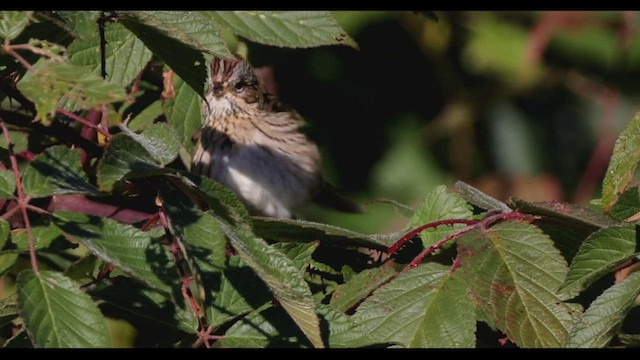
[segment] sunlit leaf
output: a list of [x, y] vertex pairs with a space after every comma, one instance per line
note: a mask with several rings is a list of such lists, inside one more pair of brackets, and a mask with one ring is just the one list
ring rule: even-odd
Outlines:
[[605, 212], [611, 210], [621, 194], [625, 189], [634, 176], [637, 165], [640, 160], [640, 114], [637, 113], [620, 135], [616, 141], [611, 159], [603, 181], [602, 192], [602, 207]]
[[461, 276], [451, 272], [449, 267], [433, 263], [428, 263], [401, 274], [395, 279], [377, 290], [358, 307], [353, 317], [353, 321], [365, 335], [351, 344], [374, 341], [381, 343], [395, 342], [407, 347], [440, 347], [454, 348], [475, 347], [475, 318], [473, 306], [467, 292], [467, 287]]
[[91, 67], [83, 66], [76, 66], [69, 63], [62, 63], [49, 60], [41, 60], [33, 66], [33, 71], [28, 73], [18, 84], [19, 89], [36, 105], [38, 119], [43, 119], [53, 114], [56, 108], [66, 106], [71, 108], [90, 109], [102, 104], [126, 100], [126, 95], [124, 89], [118, 85], [107, 81], [92, 72]]
[[13, 39], [19, 35], [24, 29], [27, 26], [31, 12], [23, 11], [0, 11], [0, 38], [9, 40]]
[[572, 261], [570, 268], [563, 285], [562, 291], [568, 294], [574, 294], [583, 290], [599, 278], [608, 273], [621, 264], [633, 258], [636, 248], [636, 226], [632, 224], [627, 224], [605, 228], [598, 231], [589, 236], [581, 246], [577, 254]]
[[154, 159], [159, 165], [163, 166], [168, 164], [177, 158], [180, 147], [180, 143], [178, 139], [178, 135], [174, 127], [165, 123], [157, 123], [159, 124], [154, 124], [145, 129], [140, 135], [123, 126], [121, 128], [125, 134], [137, 141]]
[[[472, 214], [469, 204], [462, 199], [459, 195], [449, 193], [444, 185], [440, 185], [427, 195], [422, 204], [417, 207], [409, 222], [408, 227], [413, 227], [440, 220], [449, 219], [472, 219]], [[427, 247], [433, 244], [443, 237], [457, 229], [464, 227], [464, 225], [457, 225], [453, 226], [442, 226], [424, 231], [420, 234], [423, 241], [424, 246]]]
[[[106, 51], [105, 55], [107, 79], [123, 88], [130, 84], [135, 77], [142, 71], [151, 58], [152, 54], [138, 38], [121, 24], [115, 23], [108, 23], [105, 28]], [[75, 40], [67, 49], [67, 53], [70, 63], [79, 66], [90, 66], [94, 74], [101, 75], [100, 38], [96, 23], [93, 23], [94, 30], [90, 34]]]
[[203, 15], [211, 16], [218, 23], [230, 29], [235, 33], [250, 40], [264, 44], [284, 47], [305, 48], [326, 45], [346, 45], [357, 47], [355, 41], [348, 36], [335, 20], [331, 13], [327, 11], [239, 11], [225, 11], [207, 12]]
[[469, 287], [473, 301], [509, 339], [521, 347], [558, 347], [563, 346], [575, 321], [577, 308], [563, 302], [557, 293], [566, 275], [568, 269], [565, 261], [554, 246], [551, 239], [534, 226], [527, 223], [518, 221], [500, 223], [488, 229], [474, 230], [463, 235], [458, 241], [458, 250], [461, 256], [461, 271]]
[[183, 146], [192, 154], [194, 148], [193, 137], [202, 124], [201, 107], [202, 99], [194, 89], [186, 84], [178, 75], [172, 76], [172, 84], [174, 92], [172, 97], [165, 99], [164, 109], [167, 121], [177, 129]]

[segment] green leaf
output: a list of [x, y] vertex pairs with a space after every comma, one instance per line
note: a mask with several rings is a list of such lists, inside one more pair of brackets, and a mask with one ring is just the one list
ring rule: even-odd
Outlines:
[[557, 292], [568, 271], [566, 263], [549, 238], [536, 227], [525, 222], [518, 221], [500, 223], [488, 229], [474, 230], [462, 235], [458, 241], [458, 250], [461, 257], [461, 271], [467, 282], [474, 304], [482, 309], [495, 325], [520, 347], [559, 347], [564, 345], [568, 332], [575, 320], [576, 308], [562, 302]]
[[[207, 65], [210, 56], [205, 57], [201, 50], [195, 49], [187, 43], [183, 42], [182, 36], [190, 36], [184, 34], [184, 29], [180, 29], [175, 33], [169, 33], [172, 26], [169, 22], [167, 28], [151, 26], [143, 21], [134, 16], [127, 15], [118, 21], [126, 27], [140, 39], [151, 52], [162, 60], [192, 88], [201, 97], [204, 93], [205, 82], [207, 78]], [[190, 13], [180, 11], [180, 15], [175, 16], [170, 22], [181, 21], [186, 17], [190, 17]], [[198, 27], [197, 21], [192, 18], [188, 21]], [[150, 16], [145, 20], [156, 19], [158, 17]], [[204, 36], [209, 36], [216, 37], [215, 32]], [[142, 12], [138, 12], [135, 14], [142, 14]], [[148, 14], [153, 12], [144, 12]]]
[[225, 251], [226, 241], [223, 233], [213, 216], [196, 208], [188, 208], [182, 204], [184, 206], [176, 206], [165, 201], [164, 205], [173, 226], [177, 233], [181, 235], [188, 250], [201, 269], [208, 272], [218, 272], [222, 271], [226, 260]]
[[193, 48], [194, 49], [203, 52], [207, 52], [217, 56], [226, 57], [232, 57], [224, 41], [221, 37], [215, 24], [204, 12], [196, 11], [192, 12], [178, 11], [131, 11], [120, 13], [119, 19], [125, 23], [134, 22], [140, 23], [152, 28], [159, 32]]
[[[418, 207], [409, 221], [408, 227], [414, 227], [439, 220], [450, 219], [472, 219], [473, 215], [468, 204], [459, 195], [448, 193], [446, 186], [440, 185], [427, 195], [421, 206]], [[440, 226], [436, 228], [428, 229], [420, 234], [425, 247], [431, 246], [440, 239], [456, 230], [464, 227], [466, 225], [456, 225], [454, 226]]]
[[36, 347], [57, 348], [109, 347], [110, 343], [109, 334], [104, 317], [88, 295], [80, 290], [80, 285], [59, 273], [48, 271], [41, 271], [38, 276], [30, 270], [25, 270], [19, 274], [16, 283], [18, 290], [18, 305], [28, 333]]
[[0, 199], [10, 199], [15, 198], [14, 192], [16, 188], [15, 175], [13, 171], [8, 169], [3, 169], [5, 170], [0, 170]]
[[80, 151], [70, 149], [63, 145], [57, 145], [46, 149], [43, 153], [36, 155], [23, 174], [22, 181], [25, 194], [34, 198], [45, 197], [57, 194], [95, 194], [99, 193], [98, 189], [89, 183], [88, 176], [84, 173], [80, 160]]
[[220, 341], [220, 346], [224, 348], [267, 348], [272, 347], [276, 348], [309, 346], [291, 318], [287, 317], [282, 308], [273, 307], [270, 303], [258, 309], [257, 309], [238, 321], [228, 329], [224, 336]]
[[330, 305], [337, 310], [343, 312], [347, 311], [359, 303], [374, 291], [389, 280], [396, 274], [396, 271], [388, 268], [379, 267], [362, 271], [353, 277], [347, 282], [338, 286], [332, 295]]
[[100, 189], [107, 192], [112, 190], [116, 182], [126, 179], [164, 174], [172, 172], [173, 170], [159, 167], [156, 161], [140, 143], [131, 137], [125, 134], [116, 134], [111, 140], [105, 150], [103, 157], [100, 161], [97, 168], [97, 181]]
[[4, 248], [8, 239], [10, 231], [10, 225], [6, 220], [2, 219], [0, 219], [0, 249]]
[[157, 100], [148, 106], [132, 119], [131, 121], [127, 123], [127, 127], [131, 130], [135, 132], [139, 132], [147, 128], [152, 125], [154, 121], [163, 114], [163, 105], [161, 101]]
[[10, 40], [16, 38], [22, 32], [29, 22], [29, 18], [32, 12], [30, 11], [0, 11], [0, 38]]
[[[28, 149], [28, 134], [23, 132], [17, 131], [13, 131], [9, 131], [11, 141], [13, 148], [14, 153], [19, 153], [23, 151]], [[4, 149], [8, 149], [5, 138], [4, 136], [0, 136], [0, 148]]]
[[374, 345], [378, 343], [374, 339], [368, 338], [368, 334], [355, 324], [350, 317], [340, 311], [336, 311], [333, 307], [320, 304], [317, 309], [323, 326], [323, 332], [325, 335], [328, 331], [328, 348], [352, 348], [362, 346]]
[[325, 45], [346, 45], [357, 48], [356, 42], [348, 36], [335, 20], [332, 14], [328, 11], [218, 11], [202, 13], [208, 15], [218, 23], [228, 28], [236, 34], [262, 44], [282, 47], [307, 48]]
[[[231, 256], [224, 270], [220, 282], [219, 289], [211, 289], [213, 284], [209, 284], [209, 288], [213, 295], [213, 302], [207, 310], [207, 317], [211, 325], [215, 328], [237, 317], [248, 313], [268, 303], [271, 303], [272, 298], [268, 289], [259, 279], [253, 271], [241, 260], [239, 256]], [[202, 280], [207, 280], [204, 276]]]
[[7, 271], [11, 269], [15, 263], [18, 257], [18, 253], [3, 253], [5, 254], [0, 254], [0, 277], [4, 275]]
[[67, 21], [63, 24], [67, 30], [77, 38], [84, 38], [93, 36], [99, 32], [97, 21], [101, 15], [101, 11], [58, 11], [57, 13]]
[[639, 213], [640, 213], [640, 194], [637, 186], [626, 190], [620, 197], [614, 206], [610, 209], [609, 215], [613, 218], [619, 221], [623, 221], [628, 218]]
[[285, 254], [288, 258], [292, 260], [295, 266], [302, 272], [308, 267], [312, 260], [312, 255], [314, 251], [315, 251], [319, 244], [314, 242], [315, 243], [276, 243], [270, 246]]
[[573, 204], [556, 201], [542, 202], [529, 202], [516, 198], [510, 198], [507, 204], [515, 210], [529, 214], [561, 219], [561, 220], [574, 223], [579, 226], [590, 228], [592, 232], [604, 227], [618, 224], [617, 222], [608, 217], [589, 208], [580, 206]]
[[366, 335], [365, 341], [373, 341], [381, 343], [390, 342], [399, 343], [406, 347], [441, 347], [454, 348], [475, 347], [475, 318], [474, 309], [467, 292], [467, 286], [461, 277], [451, 272], [448, 266], [430, 263], [400, 274], [396, 279], [378, 289], [358, 307], [352, 319]]
[[640, 273], [635, 272], [618, 284], [614, 285], [608, 289], [591, 303], [571, 332], [567, 341], [566, 347], [571, 348], [600, 348], [605, 347], [619, 330], [626, 315], [636, 305], [635, 300], [640, 294]]
[[120, 310], [126, 311], [134, 318], [142, 318], [154, 323], [154, 330], [158, 330], [158, 327], [166, 327], [173, 330], [177, 329], [183, 332], [192, 333], [197, 327], [197, 320], [191, 309], [186, 309], [190, 305], [184, 304], [179, 305], [171, 301], [162, 293], [144, 286], [140, 286], [140, 283], [132, 279], [120, 277], [117, 281], [109, 282], [104, 281], [99, 283], [96, 287], [89, 290], [89, 294]]
[[188, 172], [180, 172], [177, 178], [168, 178], [171, 180], [177, 180], [173, 183], [203, 208], [209, 208], [217, 215], [236, 226], [241, 227], [246, 230], [250, 230], [251, 218], [248, 212], [242, 203], [232, 191], [219, 183], [206, 177]]
[[622, 132], [616, 141], [611, 159], [603, 181], [602, 194], [602, 205], [605, 212], [610, 211], [617, 201], [619, 196], [625, 189], [634, 176], [637, 165], [640, 160], [640, 114], [636, 114], [626, 127]]
[[620, 341], [622, 343], [628, 347], [640, 347], [640, 335], [638, 334], [618, 334], [618, 338]]
[[[108, 23], [105, 27], [106, 50], [105, 54], [107, 78], [113, 83], [119, 85], [123, 88], [129, 85], [133, 80], [144, 68], [151, 58], [152, 54], [146, 47], [142, 41], [121, 24], [115, 23]], [[101, 76], [100, 35], [95, 21], [92, 25], [93, 31], [71, 43], [67, 49], [67, 55], [71, 64], [81, 66], [89, 66], [94, 74]]]
[[14, 294], [0, 300], [0, 327], [1, 327], [9, 323], [18, 316], [17, 296]]
[[617, 222], [610, 218], [589, 208], [562, 202], [529, 202], [516, 198], [512, 198], [506, 203], [515, 210], [540, 217], [541, 219], [535, 221], [535, 225], [541, 229], [553, 239], [557, 248], [558, 248], [566, 259], [572, 259], [578, 251], [579, 247], [589, 235], [602, 228], [618, 224]]
[[155, 160], [162, 167], [170, 163], [177, 158], [180, 148], [180, 143], [178, 139], [178, 135], [174, 127], [166, 123], [158, 123], [152, 125], [143, 131], [142, 134], [137, 134], [129, 129], [125, 126], [120, 126], [124, 133], [138, 142]]
[[174, 75], [172, 81], [175, 96], [165, 99], [165, 113], [168, 122], [176, 128], [179, 134], [182, 144], [189, 153], [193, 153], [194, 149], [193, 137], [196, 132], [202, 126], [201, 105], [202, 100], [196, 91], [177, 75]]
[[121, 86], [107, 81], [92, 72], [91, 67], [83, 66], [77, 66], [67, 63], [61, 63], [50, 60], [41, 59], [33, 66], [34, 72], [28, 72], [18, 85], [23, 94], [35, 103], [38, 119], [43, 119], [55, 112], [56, 108], [65, 106], [69, 109], [90, 109], [105, 103], [117, 102], [126, 100], [126, 93]]
[[303, 275], [286, 255], [269, 246], [265, 241], [251, 234], [239, 229], [234, 229], [221, 219], [216, 218], [220, 227], [229, 239], [231, 244], [238, 254], [256, 273], [269, 287], [278, 301], [314, 346], [320, 348], [324, 346], [320, 335], [319, 319], [315, 311], [315, 306], [309, 286], [304, 280]]
[[[307, 347], [308, 343], [304, 339], [302, 335], [290, 318], [286, 317], [281, 308], [276, 308], [269, 304], [256, 310], [237, 322], [226, 332], [224, 338], [220, 341], [221, 347], [238, 348], [271, 348], [294, 347]], [[347, 315], [334, 310], [330, 306], [318, 305], [317, 311], [322, 320], [323, 326], [323, 332], [329, 348], [351, 348], [353, 343], [357, 340], [368, 345], [375, 344], [374, 340], [366, 342], [366, 334], [359, 330]]]
[[608, 273], [621, 264], [633, 258], [636, 250], [636, 226], [633, 224], [622, 225], [605, 228], [593, 233], [580, 247], [578, 252], [571, 264], [570, 268], [563, 285], [561, 291], [568, 294], [574, 294], [583, 290], [604, 275]]
[[[41, 250], [49, 247], [57, 240], [61, 239], [61, 231], [48, 219], [41, 219], [40, 221], [31, 224], [31, 229], [34, 246], [36, 250]], [[19, 253], [21, 252], [29, 252], [29, 244], [27, 232], [25, 228], [18, 228], [11, 231], [11, 244], [4, 247], [3, 252]]]
[[174, 290], [179, 288], [179, 281], [173, 260], [164, 248], [159, 243], [152, 243], [151, 237], [146, 233], [130, 225], [121, 223], [111, 219], [70, 212], [54, 212], [54, 222], [68, 239], [80, 242], [84, 245], [94, 254], [103, 260], [114, 265], [125, 273], [153, 288], [174, 296]]
[[461, 197], [468, 202], [482, 209], [487, 210], [499, 210], [503, 212], [511, 212], [512, 210], [504, 203], [488, 195], [483, 193], [479, 190], [459, 180], [455, 184], [455, 188]]
[[341, 246], [361, 246], [375, 249], [386, 250], [387, 244], [396, 240], [401, 235], [395, 234], [384, 234], [368, 235], [362, 234], [346, 229], [330, 225], [301, 220], [289, 219], [283, 219], [264, 217], [252, 217], [254, 230], [257, 235], [266, 238], [281, 241], [310, 242], [318, 240], [322, 243]]

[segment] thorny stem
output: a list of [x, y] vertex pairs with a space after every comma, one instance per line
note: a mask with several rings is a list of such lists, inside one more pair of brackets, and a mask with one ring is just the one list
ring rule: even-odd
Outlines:
[[155, 223], [159, 218], [160, 217], [159, 213], [154, 213], [141, 228], [142, 231], [147, 231], [149, 227]]
[[5, 125], [4, 121], [0, 117], [0, 127], [2, 130], [7, 146], [10, 160], [15, 179], [18, 198], [18, 206], [21, 210], [23, 219], [27, 234], [29, 247], [29, 251], [32, 268], [35, 274], [39, 276], [39, 271], [37, 263], [36, 255], [32, 231], [27, 211], [29, 199], [24, 196], [22, 185], [20, 179], [20, 175], [16, 158], [12, 148], [12, 144], [8, 130]]
[[[406, 271], [419, 265], [423, 258], [441, 248], [446, 243], [451, 240], [459, 237], [465, 233], [478, 228], [485, 229], [495, 222], [502, 220], [519, 220], [531, 222], [536, 218], [517, 212], [510, 212], [508, 213], [501, 213], [488, 216], [481, 220], [471, 220], [459, 219], [445, 220], [447, 224], [466, 223], [468, 226], [446, 236], [420, 253], [409, 265], [407, 265], [403, 271]], [[412, 237], [416, 235], [422, 230], [419, 229], [424, 229], [440, 225], [444, 223], [443, 221], [437, 221], [419, 227], [411, 231], [400, 240], [406, 238], [409, 234]], [[399, 240], [394, 246], [398, 244]]]
[[86, 126], [96, 130], [98, 132], [103, 135], [108, 139], [110, 140], [111, 136], [108, 131], [107, 131], [100, 127], [94, 124], [93, 124], [85, 119], [74, 114], [66, 110], [62, 109], [57, 109], [56, 112], [60, 114], [64, 115]]
[[31, 64], [30, 64], [21, 56], [13, 49], [9, 42], [9, 38], [6, 38], [4, 44], [4, 49], [6, 53], [13, 57], [20, 62], [23, 67], [29, 71], [33, 72], [34, 70]]
[[418, 234], [425, 230], [429, 228], [435, 228], [441, 225], [447, 225], [462, 224], [471, 225], [476, 223], [476, 220], [460, 219], [449, 219], [445, 220], [436, 221], [431, 223], [425, 224], [415, 228], [406, 234], [389, 248], [387, 251], [388, 254], [393, 254], [398, 251], [398, 249], [408, 241]]
[[181, 252], [179, 241], [170, 231], [169, 221], [166, 215], [166, 211], [159, 197], [158, 196], [157, 203], [159, 210], [157, 213], [160, 222], [165, 230], [166, 236], [170, 243], [171, 252], [174, 258], [178, 271], [182, 286], [182, 291], [183, 295], [188, 302], [194, 314], [198, 320], [198, 336], [207, 349], [211, 346], [209, 342], [212, 336], [208, 335], [210, 331], [204, 316], [200, 314], [202, 309], [197, 303], [190, 289], [191, 282], [195, 279], [194, 275], [186, 274], [185, 270], [181, 266], [186, 260]]

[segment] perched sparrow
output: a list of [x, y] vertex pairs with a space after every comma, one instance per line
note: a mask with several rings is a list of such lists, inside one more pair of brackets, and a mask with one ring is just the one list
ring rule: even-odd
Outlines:
[[212, 178], [234, 191], [253, 214], [281, 218], [291, 218], [296, 209], [310, 199], [343, 211], [356, 212], [360, 209], [343, 198], [328, 184], [324, 182], [320, 173], [320, 158], [317, 146], [300, 131], [303, 120], [295, 110], [284, 108], [275, 96], [268, 94], [249, 64], [240, 57], [228, 60], [215, 58], [210, 65], [210, 80], [202, 104], [204, 124], [197, 135], [197, 144], [192, 166], [192, 172]]

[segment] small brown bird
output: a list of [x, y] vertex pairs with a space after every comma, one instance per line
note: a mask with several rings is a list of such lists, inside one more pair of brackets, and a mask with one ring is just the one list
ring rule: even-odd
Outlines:
[[331, 186], [324, 181], [320, 173], [320, 158], [317, 146], [299, 130], [304, 121], [295, 110], [286, 108], [278, 101], [277, 97], [269, 94], [256, 76], [252, 67], [243, 59], [237, 57], [231, 60], [215, 58], [210, 65], [210, 80], [202, 104], [204, 123], [197, 137], [197, 144], [192, 163], [192, 172], [212, 178], [234, 191], [247, 206], [251, 214], [281, 218], [292, 218], [295, 210], [309, 200], [347, 212], [360, 212], [360, 208], [345, 199]]

